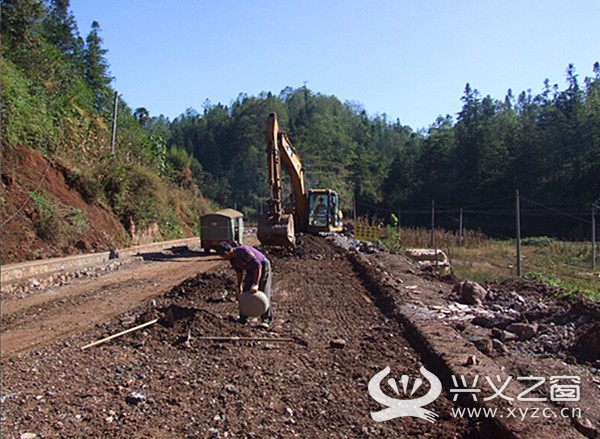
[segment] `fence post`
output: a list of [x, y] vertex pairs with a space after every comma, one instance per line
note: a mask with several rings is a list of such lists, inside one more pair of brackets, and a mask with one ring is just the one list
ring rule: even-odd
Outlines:
[[431, 248], [434, 248], [435, 244], [434, 229], [435, 231], [435, 203], [434, 199], [432, 199], [431, 206], [431, 238], [430, 240]]
[[516, 255], [517, 261], [517, 273], [518, 277], [522, 277], [521, 254], [521, 235], [520, 212], [520, 207], [519, 190], [516, 190], [515, 196], [516, 210], [516, 249], [517, 257]]
[[462, 245], [463, 243], [463, 209], [461, 206], [459, 216], [459, 244]]
[[594, 207], [593, 205], [591, 214], [592, 226], [592, 270], [596, 270], [596, 234], [595, 213], [595, 205]]

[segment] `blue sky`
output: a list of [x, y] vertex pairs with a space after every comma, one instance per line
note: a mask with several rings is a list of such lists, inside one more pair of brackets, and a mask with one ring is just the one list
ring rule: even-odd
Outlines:
[[131, 108], [146, 107], [152, 116], [164, 115], [173, 119], [190, 107], [201, 111], [205, 101], [228, 105], [241, 93], [256, 95], [263, 91], [277, 94], [287, 86], [298, 88], [306, 84], [311, 91], [358, 103], [371, 115], [386, 113], [390, 120], [397, 119], [415, 129], [427, 127], [440, 115], [454, 115], [460, 110], [463, 91], [467, 81], [482, 94], [502, 100], [510, 87], [515, 95], [526, 89], [539, 93], [546, 78], [564, 88], [567, 64], [573, 63], [581, 79], [592, 74], [593, 63], [600, 60], [600, 0], [374, 0], [285, 0], [71, 0], [71, 8], [83, 38], [89, 32], [92, 21], [99, 21], [114, 86]]

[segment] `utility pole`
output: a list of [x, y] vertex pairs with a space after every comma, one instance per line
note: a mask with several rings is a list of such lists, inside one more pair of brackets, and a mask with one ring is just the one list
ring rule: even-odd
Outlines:
[[115, 91], [114, 96], [113, 120], [112, 128], [111, 149], [111, 154], [114, 154], [115, 150], [116, 132], [117, 124], [117, 120], [118, 98], [118, 93], [119, 92]]
[[433, 248], [435, 257], [435, 266], [436, 272], [438, 269], [438, 256], [435, 239], [435, 202], [433, 198], [432, 200], [431, 213], [431, 247]]
[[520, 203], [519, 190], [516, 190], [515, 196], [516, 210], [516, 249], [517, 257], [516, 255], [517, 261], [517, 273], [518, 277], [522, 277], [521, 254], [521, 235], [520, 212]]

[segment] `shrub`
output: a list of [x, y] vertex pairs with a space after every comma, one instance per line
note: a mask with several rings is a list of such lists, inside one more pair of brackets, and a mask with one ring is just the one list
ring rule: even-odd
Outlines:
[[158, 220], [160, 212], [160, 206], [165, 204], [165, 189], [164, 184], [157, 175], [150, 170], [139, 165], [118, 165], [114, 159], [105, 164], [101, 178], [105, 195], [110, 206], [117, 215], [124, 226], [128, 229], [132, 223], [139, 227], [144, 227]]
[[84, 233], [89, 229], [89, 225], [86, 219], [82, 214], [82, 210], [77, 208], [70, 208], [66, 215], [64, 219], [70, 226], [71, 231], [78, 235]]
[[544, 236], [536, 236], [534, 237], [527, 237], [522, 239], [522, 244], [525, 245], [539, 247], [544, 247], [549, 246], [557, 242], [555, 238]]
[[100, 182], [97, 179], [78, 170], [63, 168], [62, 170], [65, 181], [69, 187], [78, 191], [86, 202], [91, 204], [97, 201], [100, 196], [102, 189]]
[[37, 234], [42, 240], [49, 242], [56, 242], [60, 240], [64, 234], [65, 231], [64, 222], [61, 217], [59, 207], [42, 194], [35, 192], [29, 192], [29, 197], [34, 201], [35, 209], [35, 213], [32, 218], [32, 221]]
[[184, 234], [182, 230], [177, 217], [173, 212], [170, 212], [165, 215], [166, 218], [159, 224], [159, 229], [163, 238], [169, 239], [176, 239], [183, 238]]
[[36, 145], [47, 148], [53, 146], [55, 129], [44, 94], [37, 85], [27, 78], [25, 74], [17, 67], [5, 58], [1, 56], [0, 61], [2, 71], [0, 88], [1, 94], [2, 110], [1, 114], [2, 136], [3, 142], [11, 146], [19, 144]]

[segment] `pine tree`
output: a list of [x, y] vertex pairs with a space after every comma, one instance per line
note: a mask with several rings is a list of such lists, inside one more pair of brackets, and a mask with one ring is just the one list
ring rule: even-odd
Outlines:
[[35, 0], [1, 0], [0, 7], [2, 24], [1, 28], [2, 38], [2, 46], [5, 46], [12, 51], [21, 46], [27, 46], [33, 44], [37, 38], [39, 22], [43, 15], [44, 11], [43, 5]]
[[108, 70], [109, 65], [105, 58], [105, 56], [108, 51], [102, 47], [102, 39], [99, 35], [100, 31], [100, 26], [98, 22], [94, 21], [91, 26], [91, 30], [87, 36], [84, 57], [84, 62], [85, 68], [84, 73], [86, 81], [93, 93], [94, 99], [94, 106], [99, 111], [104, 111], [110, 108], [111, 89], [110, 86], [112, 79], [109, 75]]
[[70, 0], [51, 0], [45, 17], [42, 24], [44, 36], [48, 42], [59, 48], [60, 52], [70, 57], [78, 54], [80, 47], [79, 38], [79, 34], [74, 16], [69, 9], [70, 5]]

